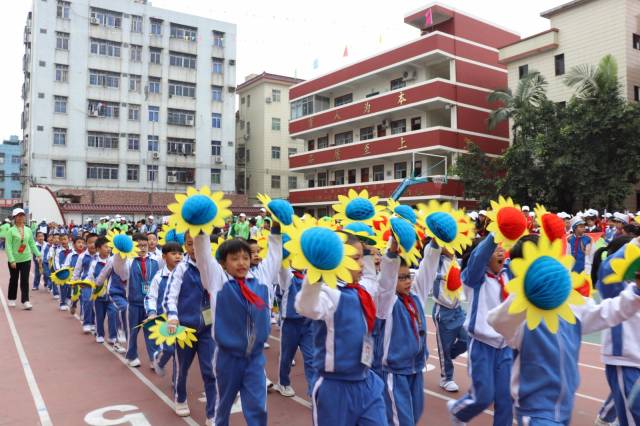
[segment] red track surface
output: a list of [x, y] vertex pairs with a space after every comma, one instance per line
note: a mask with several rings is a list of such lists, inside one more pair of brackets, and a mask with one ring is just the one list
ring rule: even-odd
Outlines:
[[[192, 417], [184, 419], [176, 417], [170, 404], [172, 397], [169, 369], [166, 378], [160, 378], [151, 371], [143, 347], [139, 346], [143, 365], [137, 369], [127, 367], [120, 356], [108, 350], [106, 345], [97, 344], [92, 335], [83, 335], [80, 323], [67, 312], [58, 312], [57, 305], [46, 289], [31, 293], [33, 311], [23, 311], [19, 306], [9, 310], [29, 365], [23, 366], [10, 327], [10, 321], [5, 312], [8, 271], [4, 266], [0, 272], [0, 288], [2, 292], [2, 302], [0, 308], [0, 358], [0, 425], [40, 425], [40, 418], [25, 373], [30, 368], [53, 425], [70, 425], [101, 424], [84, 422], [88, 413], [101, 408], [119, 405], [130, 405], [138, 407], [126, 413], [141, 420], [143, 414], [147, 421], [112, 423], [110, 424], [163, 425], [204, 424], [204, 403], [199, 401], [203, 388], [196, 362], [192, 366], [189, 378], [188, 391]], [[581, 351], [580, 368], [582, 379], [571, 425], [592, 425], [601, 402], [609, 394], [600, 359], [598, 345], [584, 344]], [[271, 391], [268, 397], [269, 425], [311, 425], [311, 416], [307, 398], [304, 394], [306, 388], [300, 353], [292, 372], [292, 384], [300, 398], [285, 398]], [[446, 400], [462, 394], [449, 394], [439, 389], [439, 369], [434, 335], [430, 333], [428, 339], [431, 354], [429, 362], [433, 367], [425, 375], [425, 413], [419, 425], [449, 425], [445, 406]], [[275, 326], [270, 340], [271, 348], [266, 350], [268, 377], [277, 382], [279, 346], [279, 331]], [[458, 358], [455, 362], [457, 381], [463, 391], [468, 388], [469, 382], [466, 373], [466, 358]], [[491, 425], [492, 417], [488, 414], [481, 414], [471, 425]], [[242, 413], [232, 414], [232, 425], [245, 425]], [[110, 411], [104, 418], [118, 419], [126, 414]], [[6, 265], [5, 255], [0, 253], [0, 264]]]

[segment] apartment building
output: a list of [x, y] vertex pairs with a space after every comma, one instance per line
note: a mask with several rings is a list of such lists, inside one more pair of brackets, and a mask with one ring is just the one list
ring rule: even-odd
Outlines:
[[290, 171], [303, 173], [308, 187], [290, 190], [289, 199], [296, 208], [312, 212], [320, 216], [331, 212], [331, 204], [350, 189], [367, 189], [371, 195], [387, 198], [407, 176], [448, 175], [448, 181], [441, 186], [430, 182], [411, 186], [400, 200], [411, 204], [432, 199], [448, 200], [459, 206], [470, 205], [463, 198], [463, 186], [449, 171], [459, 154], [466, 152], [467, 141], [474, 142], [490, 155], [500, 155], [509, 145], [508, 123], [503, 123], [493, 130], [487, 130], [486, 120], [491, 110], [486, 98], [492, 90], [507, 86], [507, 67], [498, 62], [498, 47], [520, 39], [517, 34], [460, 11], [435, 3], [407, 14], [404, 22], [419, 29], [420, 38], [316, 78], [291, 86], [289, 93], [291, 112], [289, 131], [291, 137], [305, 139], [306, 151], [290, 156]]
[[289, 191], [305, 187], [304, 175], [300, 173], [292, 173], [289, 169], [289, 156], [298, 154], [304, 151], [304, 140], [290, 138], [287, 125], [289, 114], [289, 87], [303, 81], [299, 79], [265, 72], [258, 75], [254, 74], [249, 76], [236, 89], [240, 102], [236, 125], [236, 144], [237, 148], [236, 163], [236, 187], [238, 191], [246, 194], [250, 204], [258, 204], [257, 193], [269, 194], [273, 198], [288, 198]]
[[22, 196], [22, 187], [21, 182], [23, 178], [21, 174], [22, 150], [22, 146], [21, 141], [17, 135], [13, 135], [8, 139], [3, 141], [0, 145], [0, 200], [2, 200], [1, 206], [8, 205], [12, 205], [19, 202]]
[[235, 188], [235, 90], [236, 28], [233, 24], [155, 7], [143, 0], [33, 0], [32, 11], [28, 14], [24, 35], [24, 69], [22, 129], [26, 155], [23, 170], [26, 184], [45, 184], [60, 197], [80, 197], [102, 191], [101, 199], [117, 198], [125, 192], [130, 200], [135, 192], [168, 193], [184, 191], [188, 185], [209, 185], [215, 190], [233, 192]]

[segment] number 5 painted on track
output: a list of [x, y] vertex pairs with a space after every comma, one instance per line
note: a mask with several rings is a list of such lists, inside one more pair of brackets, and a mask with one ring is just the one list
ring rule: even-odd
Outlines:
[[[146, 418], [143, 413], [139, 412], [130, 414], [124, 414], [125, 413], [139, 410], [139, 408], [133, 405], [115, 405], [94, 410], [90, 412], [85, 416], [84, 420], [86, 424], [94, 426], [106, 426], [128, 424], [135, 426], [152, 426]], [[122, 417], [114, 419], [108, 419], [104, 417], [104, 414], [114, 411], [124, 413]]]

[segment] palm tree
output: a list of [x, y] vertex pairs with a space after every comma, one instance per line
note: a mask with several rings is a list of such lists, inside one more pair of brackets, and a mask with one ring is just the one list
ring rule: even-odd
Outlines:
[[572, 68], [567, 74], [564, 81], [567, 86], [576, 87], [576, 91], [575, 96], [581, 99], [592, 99], [604, 94], [616, 91], [619, 95], [620, 85], [618, 81], [617, 71], [618, 69], [616, 60], [612, 55], [608, 54], [601, 59], [597, 67], [589, 64], [578, 65]]
[[512, 118], [514, 122], [512, 130], [514, 141], [516, 140], [516, 136], [520, 120], [529, 109], [539, 107], [546, 99], [546, 89], [547, 83], [544, 77], [538, 71], [532, 71], [522, 78], [517, 85], [515, 96], [509, 88], [496, 90], [489, 94], [488, 101], [491, 104], [497, 103], [502, 104], [489, 114], [488, 125], [490, 130], [494, 129], [499, 123]]

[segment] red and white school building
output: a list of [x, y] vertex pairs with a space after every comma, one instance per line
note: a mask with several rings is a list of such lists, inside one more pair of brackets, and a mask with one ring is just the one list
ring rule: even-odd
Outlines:
[[421, 34], [418, 39], [313, 79], [291, 86], [289, 94], [291, 109], [290, 136], [305, 140], [305, 152], [289, 156], [290, 171], [304, 173], [307, 188], [290, 190], [289, 201], [298, 209], [319, 215], [332, 214], [331, 205], [351, 188], [359, 190], [366, 188], [370, 194], [387, 198], [407, 176], [444, 175], [446, 165], [449, 178], [446, 184], [423, 183], [411, 186], [400, 200], [413, 204], [433, 198], [450, 201], [459, 206], [472, 206], [474, 201], [463, 200], [463, 186], [449, 171], [459, 154], [466, 152], [467, 142], [472, 141], [489, 155], [500, 155], [509, 145], [509, 130], [506, 121], [490, 132], [487, 128], [487, 119], [490, 112], [487, 96], [493, 90], [507, 87], [507, 68], [498, 61], [498, 48], [520, 39], [519, 35], [462, 12], [436, 3], [406, 15], [403, 22], [417, 28]]

